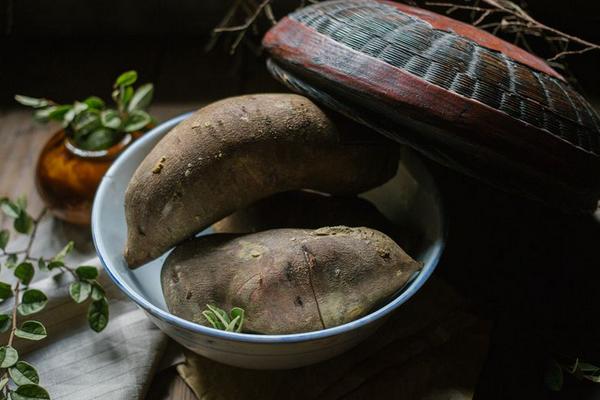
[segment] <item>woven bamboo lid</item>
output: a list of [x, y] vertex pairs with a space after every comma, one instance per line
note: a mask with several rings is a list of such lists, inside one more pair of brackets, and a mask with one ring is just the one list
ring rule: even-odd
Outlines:
[[594, 211], [600, 196], [600, 119], [589, 103], [566, 82], [562, 76], [537, 57], [478, 28], [428, 11], [393, 2], [373, 0], [333, 0], [306, 7], [289, 15], [270, 30], [262, 42], [271, 55], [268, 65], [274, 75], [294, 90], [371, 127], [398, 142], [412, 146], [427, 156], [447, 166], [495, 185], [570, 210]]

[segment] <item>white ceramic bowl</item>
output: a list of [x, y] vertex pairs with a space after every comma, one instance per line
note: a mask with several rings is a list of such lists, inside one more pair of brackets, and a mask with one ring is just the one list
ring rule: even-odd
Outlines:
[[133, 271], [128, 268], [122, 256], [126, 238], [126, 225], [124, 213], [124, 193], [131, 176], [144, 157], [165, 134], [189, 114], [169, 120], [158, 126], [139, 139], [118, 158], [107, 172], [100, 185], [94, 201], [92, 217], [92, 228], [94, 243], [99, 257], [106, 270], [117, 286], [144, 310], [152, 321], [165, 333], [194, 352], [220, 362], [241, 367], [259, 369], [282, 369], [303, 366], [330, 358], [352, 347], [372, 333], [382, 324], [387, 316], [410, 298], [424, 283], [432, 273], [441, 255], [444, 245], [445, 230], [443, 211], [438, 191], [431, 176], [415, 154], [404, 149], [397, 176], [384, 185], [365, 194], [388, 218], [399, 224], [409, 224], [418, 230], [423, 239], [411, 255], [424, 263], [423, 269], [394, 299], [381, 308], [364, 317], [341, 326], [314, 332], [284, 335], [262, 335], [231, 333], [213, 329], [183, 319], [169, 313], [160, 287], [160, 269], [167, 254]]

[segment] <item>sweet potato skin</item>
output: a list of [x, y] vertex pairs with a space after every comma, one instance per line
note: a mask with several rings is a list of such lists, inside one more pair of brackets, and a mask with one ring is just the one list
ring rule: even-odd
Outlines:
[[125, 196], [125, 211], [128, 229], [125, 259], [130, 266], [134, 267], [157, 257], [171, 247], [238, 209], [276, 192], [304, 188], [339, 194], [358, 193], [380, 185], [393, 176], [397, 168], [398, 152], [395, 146], [380, 141], [373, 133], [369, 141], [350, 139], [338, 132], [328, 116], [307, 99], [301, 96], [289, 94], [261, 94], [230, 98], [212, 104], [201, 109], [177, 126], [160, 141], [139, 166], [130, 181]]
[[293, 229], [278, 229], [246, 235], [218, 234], [194, 238], [177, 247], [166, 260], [161, 273], [161, 282], [166, 302], [171, 313], [206, 326], [207, 322], [201, 313], [209, 303], [227, 310], [234, 306], [244, 308], [246, 315], [244, 331], [266, 334], [283, 334], [314, 331], [346, 323], [365, 315], [403, 286], [420, 265], [388, 237], [380, 232], [366, 228], [330, 227], [315, 230]]

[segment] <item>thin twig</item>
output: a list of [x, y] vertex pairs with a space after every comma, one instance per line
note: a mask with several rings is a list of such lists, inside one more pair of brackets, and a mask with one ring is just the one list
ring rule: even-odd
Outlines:
[[16, 329], [17, 329], [17, 310], [19, 303], [20, 281], [17, 281], [17, 282], [13, 291], [14, 295], [14, 302], [12, 312], [12, 321], [11, 330], [8, 342], [8, 346], [12, 346]]
[[[521, 43], [528, 51], [532, 51], [523, 34], [535, 36], [543, 37], [549, 42], [560, 40], [564, 43], [568, 43], [577, 44], [583, 48], [575, 50], [567, 50], [566, 46], [560, 51], [547, 61], [554, 61], [567, 55], [578, 54], [582, 54], [594, 50], [600, 50], [600, 44], [594, 43], [546, 25], [531, 16], [520, 6], [510, 0], [480, 0], [474, 5], [457, 4], [453, 2], [426, 2], [425, 5], [437, 7], [447, 7], [446, 14], [450, 14], [459, 10], [464, 10], [471, 11], [472, 19], [474, 20], [472, 24], [478, 26], [482, 29], [493, 29], [491, 33], [496, 34], [500, 30], [515, 34], [515, 42]], [[499, 14], [501, 13], [506, 15], [498, 22], [494, 22], [482, 25], [479, 25], [492, 14]], [[476, 20], [474, 13], [481, 13]], [[480, 2], [488, 6], [489, 7], [481, 7]]]
[[31, 258], [30, 252], [36, 236], [39, 224], [39, 223], [43, 218], [48, 210], [47, 208], [43, 208], [43, 209], [40, 213], [37, 218], [35, 218], [33, 222], [34, 224], [32, 232], [29, 238], [29, 242], [25, 250], [26, 258]]

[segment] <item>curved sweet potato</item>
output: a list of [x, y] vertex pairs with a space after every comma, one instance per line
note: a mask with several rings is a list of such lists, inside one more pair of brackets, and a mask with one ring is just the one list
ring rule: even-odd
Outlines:
[[177, 247], [166, 260], [161, 273], [161, 283], [168, 308], [174, 314], [197, 323], [208, 324], [202, 313], [208, 303], [228, 310], [234, 306], [243, 308], [247, 312], [244, 331], [268, 334], [284, 334], [320, 330], [349, 322], [366, 314], [401, 288], [420, 266], [388, 237], [380, 232], [366, 228], [331, 227], [314, 230], [280, 229], [245, 235], [218, 234], [194, 238]]
[[[394, 175], [397, 167], [398, 152], [395, 146], [381, 140], [374, 134], [358, 138], [340, 134], [328, 117], [307, 98], [291, 94], [263, 94], [230, 98], [214, 103], [201, 109], [176, 127], [160, 141], [139, 166], [130, 182], [125, 195], [125, 209], [128, 231], [125, 257], [128, 264], [134, 267], [160, 255], [171, 247], [238, 209], [270, 194], [293, 189], [308, 188], [324, 192], [340, 194], [358, 193], [382, 184]], [[357, 131], [364, 132], [365, 128], [357, 127]]]

